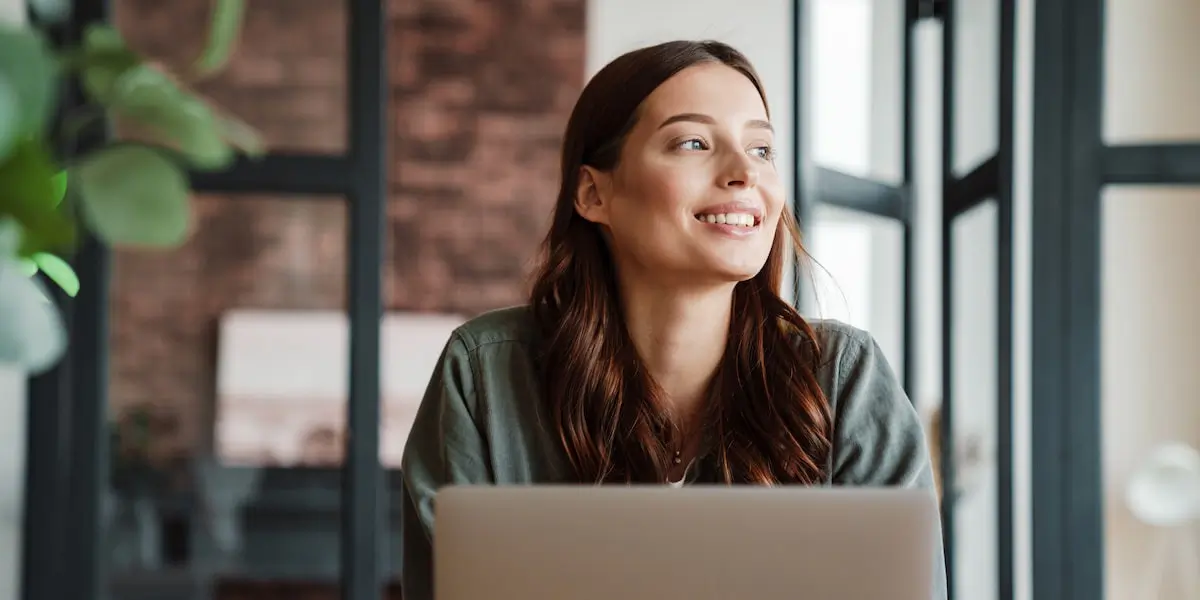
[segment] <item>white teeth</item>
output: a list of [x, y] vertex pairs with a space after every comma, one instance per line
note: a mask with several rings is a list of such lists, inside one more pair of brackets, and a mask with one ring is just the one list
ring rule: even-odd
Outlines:
[[753, 215], [745, 213], [722, 213], [720, 214], [705, 214], [696, 216], [697, 219], [708, 223], [723, 224], [745, 227], [753, 227], [756, 219]]

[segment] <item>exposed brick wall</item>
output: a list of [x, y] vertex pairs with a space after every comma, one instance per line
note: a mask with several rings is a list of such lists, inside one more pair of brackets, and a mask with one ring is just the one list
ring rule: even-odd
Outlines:
[[[584, 79], [584, 0], [391, 0], [388, 29], [391, 103], [387, 265], [385, 269], [385, 301], [388, 309], [473, 313], [521, 301], [529, 262], [546, 224], [557, 187], [557, 157], [562, 129]], [[337, 198], [280, 198], [203, 196], [196, 199], [196, 233], [184, 247], [170, 253], [117, 252], [114, 259], [112, 342], [112, 400], [114, 409], [149, 403], [177, 409], [182, 430], [170, 442], [184, 451], [206, 442], [212, 420], [217, 316], [231, 308], [341, 308], [345, 302], [345, 205]], [[345, 11], [340, 0], [256, 0], [250, 2], [245, 34], [229, 71], [201, 86], [204, 93], [258, 127], [276, 150], [340, 153], [346, 148]], [[193, 57], [202, 45], [208, 0], [117, 0], [117, 23], [135, 48], [176, 64]]]

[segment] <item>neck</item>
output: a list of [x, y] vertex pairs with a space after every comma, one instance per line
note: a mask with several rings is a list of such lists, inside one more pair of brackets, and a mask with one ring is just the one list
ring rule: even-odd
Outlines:
[[668, 407], [682, 427], [690, 429], [699, 416], [710, 385], [725, 351], [731, 314], [733, 286], [686, 291], [643, 285], [622, 285], [621, 296], [626, 326], [641, 360], [666, 395]]

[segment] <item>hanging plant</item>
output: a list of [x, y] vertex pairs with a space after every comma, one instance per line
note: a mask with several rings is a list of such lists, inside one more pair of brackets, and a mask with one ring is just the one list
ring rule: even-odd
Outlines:
[[[147, 248], [172, 248], [184, 242], [189, 232], [191, 212], [188, 171], [225, 170], [240, 153], [256, 158], [264, 152], [258, 133], [234, 117], [223, 112], [191, 90], [191, 85], [222, 70], [233, 50], [244, 14], [244, 0], [214, 0], [208, 43], [201, 55], [180, 73], [174, 73], [131, 50], [117, 30], [103, 25], [89, 26], [78, 45], [55, 52], [42, 32], [26, 26], [0, 24], [0, 363], [14, 364], [35, 373], [52, 367], [65, 351], [66, 338], [61, 318], [36, 275], [39, 271], [73, 298], [81, 286], [68, 261], [85, 230], [108, 245]], [[55, 156], [54, 148], [73, 147], [75, 138], [90, 126], [106, 121], [119, 123], [123, 135], [78, 155]], [[87, 102], [53, 123], [57, 91], [66, 76], [78, 79]]]

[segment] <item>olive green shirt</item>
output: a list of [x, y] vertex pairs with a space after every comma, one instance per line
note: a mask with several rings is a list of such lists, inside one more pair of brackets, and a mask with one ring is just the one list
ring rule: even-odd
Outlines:
[[[540, 423], [540, 379], [534, 368], [533, 349], [537, 334], [528, 306], [491, 311], [468, 322], [454, 331], [438, 362], [408, 438], [402, 462], [404, 486], [403, 513], [402, 582], [405, 600], [432, 599], [432, 556], [433, 502], [438, 487], [454, 484], [522, 484], [563, 483], [571, 480], [569, 464], [556, 436]], [[833, 409], [834, 437], [826, 485], [921, 487], [934, 491], [930, 457], [920, 419], [874, 339], [868, 333], [836, 321], [811, 321], [823, 354], [817, 378]], [[716, 482], [714, 469], [706, 468], [703, 456], [688, 473], [688, 483]], [[939, 600], [945, 597], [944, 560], [939, 542], [935, 561]]]

